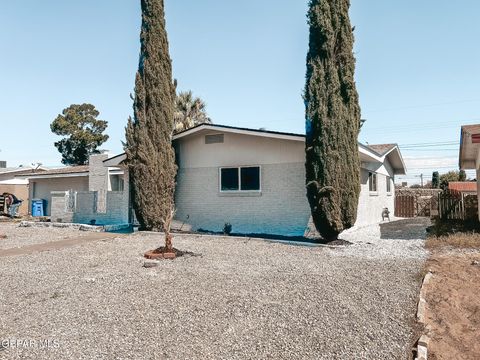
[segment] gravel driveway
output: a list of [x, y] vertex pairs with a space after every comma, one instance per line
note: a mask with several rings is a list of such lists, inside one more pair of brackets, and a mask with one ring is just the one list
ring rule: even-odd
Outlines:
[[[11, 359], [341, 359], [407, 359], [413, 334], [409, 324], [414, 318], [419, 281], [419, 273], [426, 255], [423, 249], [423, 232], [419, 227], [416, 238], [398, 240], [382, 238], [380, 226], [373, 226], [348, 231], [341, 237], [355, 244], [339, 248], [294, 246], [259, 240], [189, 235], [177, 235], [173, 241], [177, 248], [194, 252], [199, 256], [187, 256], [171, 261], [164, 261], [156, 268], [144, 269], [142, 256], [143, 251], [156, 247], [162, 240], [158, 234], [138, 234], [47, 252], [2, 258], [0, 262], [0, 341], [7, 347], [0, 351], [0, 358]], [[37, 229], [37, 236], [52, 236], [49, 229]], [[59, 229], [53, 234], [61, 239], [63, 232]], [[42, 346], [42, 340], [50, 340], [50, 347]]]

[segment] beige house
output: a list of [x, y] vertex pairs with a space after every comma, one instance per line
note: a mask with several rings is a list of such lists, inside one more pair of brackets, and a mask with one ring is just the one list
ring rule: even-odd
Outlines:
[[[480, 123], [475, 125], [466, 125], [461, 127], [460, 149], [459, 158], [459, 166], [461, 170], [476, 170], [477, 184], [477, 195], [480, 201], [480, 190], [478, 181], [480, 173]], [[480, 211], [479, 213], [479, 221], [480, 219]]]
[[[308, 227], [310, 216], [310, 208], [306, 197], [305, 182], [305, 135], [207, 124], [203, 124], [175, 135], [173, 140], [178, 166], [177, 183], [175, 199], [176, 207], [176, 220], [187, 225], [194, 230], [221, 231], [226, 223], [230, 223], [234, 233], [245, 233], [292, 235], [303, 235]], [[361, 160], [361, 192], [358, 213], [357, 226], [380, 222], [382, 218], [382, 211], [385, 207], [394, 212], [394, 176], [405, 174], [405, 166], [397, 144], [393, 144], [364, 146], [360, 144], [359, 149]], [[108, 161], [109, 166], [120, 166], [125, 158], [123, 154]]]

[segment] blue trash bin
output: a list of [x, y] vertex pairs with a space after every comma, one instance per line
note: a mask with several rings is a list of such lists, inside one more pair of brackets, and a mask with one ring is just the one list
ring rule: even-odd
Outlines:
[[43, 199], [33, 199], [32, 202], [32, 216], [36, 217], [40, 217], [44, 216], [45, 212], [45, 200]]

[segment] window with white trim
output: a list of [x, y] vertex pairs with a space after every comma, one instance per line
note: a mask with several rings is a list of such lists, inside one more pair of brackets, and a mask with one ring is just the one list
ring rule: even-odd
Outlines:
[[227, 191], [260, 191], [260, 166], [250, 166], [246, 167], [242, 167], [220, 168], [220, 189], [222, 192]]
[[391, 177], [387, 176], [386, 179], [386, 187], [387, 193], [391, 193], [391, 181], [392, 183]]
[[377, 174], [372, 172], [369, 172], [369, 191], [372, 192], [377, 192]]

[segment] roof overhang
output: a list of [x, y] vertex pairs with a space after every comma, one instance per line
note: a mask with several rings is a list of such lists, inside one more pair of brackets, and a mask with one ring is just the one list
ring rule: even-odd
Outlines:
[[305, 141], [305, 136], [300, 134], [289, 133], [252, 129], [233, 127], [221, 125], [205, 124], [201, 124], [192, 128], [174, 135], [172, 140], [176, 140], [190, 135], [204, 131], [213, 131], [240, 134], [270, 138], [289, 140], [300, 141]]
[[459, 166], [461, 170], [475, 169], [479, 168], [480, 164], [478, 163], [479, 159], [480, 141], [480, 124], [476, 125], [467, 125], [461, 127], [460, 143], [459, 158]]
[[406, 175], [407, 169], [399, 148], [397, 144], [389, 150], [383, 154], [379, 154], [363, 144], [359, 143], [359, 149], [360, 157], [361, 161], [379, 163], [384, 163], [387, 158], [392, 167], [394, 175]]
[[16, 177], [16, 178], [32, 180], [39, 179], [43, 179], [62, 178], [81, 177], [85, 177], [89, 176], [89, 172], [79, 172], [77, 173], [66, 173], [54, 174], [34, 175], [20, 175]]

